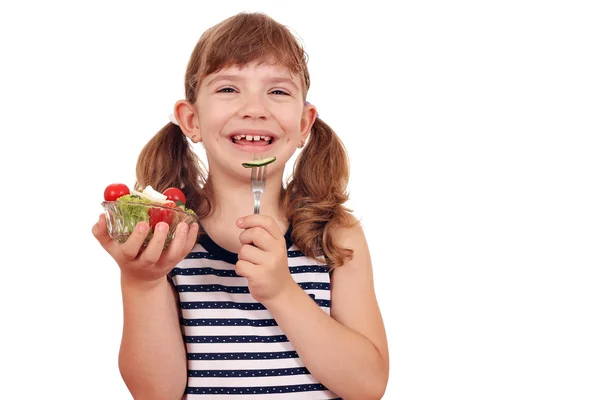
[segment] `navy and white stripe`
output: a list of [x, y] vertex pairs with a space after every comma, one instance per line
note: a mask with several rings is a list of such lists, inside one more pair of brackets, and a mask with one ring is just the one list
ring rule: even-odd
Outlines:
[[[188, 360], [188, 382], [184, 399], [189, 400], [218, 395], [218, 399], [279, 399], [283, 396], [287, 399], [335, 399], [339, 398], [314, 378], [307, 369], [284, 333], [278, 326], [270, 312], [249, 293], [247, 279], [236, 274], [235, 269], [237, 255], [224, 250], [208, 237], [204, 235], [186, 258], [171, 271], [170, 276], [179, 296], [183, 330]], [[330, 314], [330, 281], [329, 270], [325, 265], [303, 255], [291, 241], [291, 229], [285, 234], [288, 247], [288, 265], [293, 278], [298, 284], [319, 306], [325, 313]]]

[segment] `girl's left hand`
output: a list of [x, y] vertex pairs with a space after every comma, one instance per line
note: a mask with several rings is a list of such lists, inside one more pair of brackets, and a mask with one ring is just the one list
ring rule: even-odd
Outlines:
[[289, 271], [286, 240], [278, 226], [272, 217], [258, 214], [254, 214], [238, 219], [237, 226], [245, 230], [240, 234], [241, 249], [238, 254], [238, 261], [236, 265], [236, 274], [247, 278], [250, 293], [255, 300], [262, 303], [272, 300], [285, 291], [295, 283]]

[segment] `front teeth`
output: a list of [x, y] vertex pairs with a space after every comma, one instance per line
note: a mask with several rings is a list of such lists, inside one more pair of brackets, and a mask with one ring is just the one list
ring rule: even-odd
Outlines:
[[236, 140], [240, 140], [244, 138], [245, 138], [249, 141], [257, 141], [261, 140], [270, 141], [272, 138], [268, 136], [262, 136], [242, 135], [236, 135], [232, 137]]

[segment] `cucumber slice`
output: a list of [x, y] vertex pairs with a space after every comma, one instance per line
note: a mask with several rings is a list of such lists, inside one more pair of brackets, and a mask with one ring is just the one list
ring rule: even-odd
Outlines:
[[247, 168], [264, 166], [273, 162], [277, 159], [273, 155], [272, 157], [268, 157], [263, 159], [255, 160], [243, 163], [242, 164], [243, 167]]

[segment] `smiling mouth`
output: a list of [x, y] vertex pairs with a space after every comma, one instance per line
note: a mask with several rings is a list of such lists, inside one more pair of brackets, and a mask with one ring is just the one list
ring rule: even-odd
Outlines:
[[268, 136], [240, 135], [235, 135], [231, 137], [231, 142], [235, 144], [244, 145], [269, 145], [273, 143], [273, 137]]

